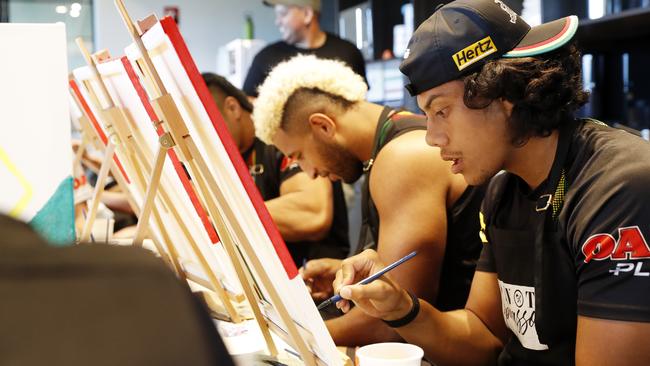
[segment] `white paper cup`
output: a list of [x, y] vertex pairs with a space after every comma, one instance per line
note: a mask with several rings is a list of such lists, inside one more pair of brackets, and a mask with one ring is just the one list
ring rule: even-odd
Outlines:
[[355, 354], [357, 366], [420, 366], [422, 358], [424, 354], [423, 350], [419, 347], [411, 344], [387, 342], [385, 343], [378, 343], [360, 347]]

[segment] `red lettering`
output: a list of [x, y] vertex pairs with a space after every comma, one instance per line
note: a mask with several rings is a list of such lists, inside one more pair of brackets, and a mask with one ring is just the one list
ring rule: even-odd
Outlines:
[[612, 259], [635, 259], [650, 258], [650, 249], [641, 232], [638, 226], [633, 227], [619, 228], [619, 240], [616, 248], [612, 254]]
[[612, 235], [606, 234], [597, 234], [592, 236], [586, 240], [582, 247], [582, 252], [585, 257], [584, 262], [587, 263], [593, 259], [597, 260], [601, 260], [605, 259], [609, 257], [613, 251], [616, 245], [616, 242]]

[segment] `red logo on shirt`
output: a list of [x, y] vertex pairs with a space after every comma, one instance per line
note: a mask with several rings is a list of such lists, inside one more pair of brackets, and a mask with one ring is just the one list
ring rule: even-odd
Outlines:
[[650, 258], [650, 248], [641, 231], [638, 226], [618, 228], [619, 236], [618, 242], [612, 235], [605, 233], [595, 234], [588, 238], [582, 246], [582, 252], [585, 257], [584, 262], [587, 263], [593, 260], [603, 260], [607, 259], [616, 260], [622, 260], [643, 259]]
[[289, 168], [295, 167], [294, 166], [294, 164], [297, 164], [295, 160], [295, 159], [285, 156], [284, 155], [280, 168], [281, 172], [283, 172]]
[[288, 167], [292, 165], [290, 164], [293, 163], [293, 159], [287, 156], [286, 155], [283, 159], [282, 157], [282, 163], [280, 163], [280, 171], [282, 172], [286, 170], [287, 170]]

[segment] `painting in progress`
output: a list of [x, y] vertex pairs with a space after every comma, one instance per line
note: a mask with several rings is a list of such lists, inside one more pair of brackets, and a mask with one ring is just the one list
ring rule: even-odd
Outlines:
[[0, 197], [0, 212], [29, 223], [45, 238], [55, 244], [73, 243], [75, 237], [72, 169], [71, 130], [69, 114], [67, 64], [65, 26], [61, 24], [0, 24], [0, 35], [3, 50], [0, 59], [0, 80], [9, 87], [0, 88], [0, 178], [3, 193]]

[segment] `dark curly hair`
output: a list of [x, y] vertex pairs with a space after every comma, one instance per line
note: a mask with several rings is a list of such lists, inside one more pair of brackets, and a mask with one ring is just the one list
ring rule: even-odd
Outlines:
[[546, 137], [564, 121], [573, 118], [574, 112], [588, 101], [588, 93], [582, 89], [581, 70], [581, 56], [576, 46], [572, 43], [553, 52], [534, 57], [518, 58], [501, 58], [486, 63], [480, 70], [464, 77], [464, 103], [468, 108], [477, 109], [485, 108], [494, 100], [502, 98], [513, 104], [513, 109], [508, 122], [511, 127], [513, 145], [522, 146], [529, 138], [537, 136]]

